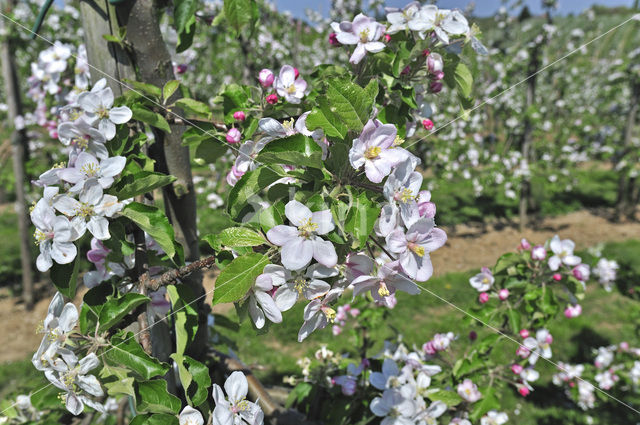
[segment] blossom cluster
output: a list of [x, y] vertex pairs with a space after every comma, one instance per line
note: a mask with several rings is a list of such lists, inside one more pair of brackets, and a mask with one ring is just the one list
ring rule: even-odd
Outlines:
[[68, 155], [68, 160], [43, 173], [34, 184], [43, 187], [44, 196], [37, 202], [31, 212], [31, 218], [36, 228], [34, 236], [40, 249], [36, 267], [41, 271], [47, 271], [54, 263], [65, 264], [72, 262], [78, 253], [74, 243], [88, 231], [97, 240], [110, 239], [108, 218], [114, 217], [125, 205], [114, 196], [105, 193], [125, 167], [126, 158], [122, 156], [110, 156], [105, 143], [115, 137], [116, 125], [128, 122], [132, 116], [131, 110], [125, 106], [113, 107], [114, 97], [112, 89], [106, 86], [106, 80], [102, 79], [96, 83], [90, 91], [80, 93], [75, 101], [69, 104], [60, 111], [62, 121], [58, 126], [57, 135]]

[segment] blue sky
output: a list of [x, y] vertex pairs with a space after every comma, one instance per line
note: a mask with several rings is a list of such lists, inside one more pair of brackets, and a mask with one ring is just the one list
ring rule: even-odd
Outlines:
[[[304, 10], [308, 8], [317, 10], [326, 14], [332, 1], [328, 0], [272, 0], [276, 5], [279, 10], [289, 10], [295, 17], [304, 17]], [[578, 13], [594, 4], [609, 6], [632, 6], [634, 0], [559, 0], [559, 8], [557, 12], [561, 14], [574, 13]], [[476, 15], [483, 16], [491, 15], [495, 13], [501, 5], [501, 0], [475, 0], [476, 8]], [[471, 0], [440, 0], [437, 5], [442, 8], [455, 8], [464, 9]], [[526, 0], [525, 2], [534, 13], [539, 13], [541, 10], [540, 6], [541, 0]], [[387, 0], [386, 5], [400, 8], [412, 0]]]

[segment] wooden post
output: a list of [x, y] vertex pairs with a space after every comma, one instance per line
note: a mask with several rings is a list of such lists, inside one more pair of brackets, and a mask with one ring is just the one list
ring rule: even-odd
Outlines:
[[[27, 143], [26, 131], [14, 129], [11, 136], [13, 159], [13, 168], [15, 180], [16, 194], [15, 210], [17, 215], [22, 273], [22, 292], [23, 300], [27, 309], [32, 310], [34, 301], [31, 249], [31, 237], [29, 233], [29, 221], [26, 209], [25, 186], [25, 174], [24, 160]], [[0, 33], [2, 37], [0, 44], [0, 60], [2, 67], [9, 121], [13, 125], [16, 118], [22, 115], [22, 105], [19, 85], [11, 43], [11, 36], [6, 30], [4, 19], [0, 19]], [[0, 0], [0, 6], [4, 10], [6, 6], [11, 6], [5, 2]]]
[[[640, 104], [640, 81], [636, 80], [631, 77], [631, 96], [629, 108], [626, 119], [624, 133], [620, 151], [616, 162], [625, 161], [624, 157], [628, 154], [632, 144], [633, 133], [635, 128], [635, 122], [638, 112]], [[629, 169], [629, 165], [622, 167], [619, 171], [620, 174], [618, 183], [617, 198], [615, 212], [615, 220], [618, 221], [626, 214], [631, 219], [635, 208], [635, 204], [632, 199], [633, 186], [628, 175]]]

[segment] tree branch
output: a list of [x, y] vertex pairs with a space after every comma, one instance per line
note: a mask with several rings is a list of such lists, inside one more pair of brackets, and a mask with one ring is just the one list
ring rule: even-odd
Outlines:
[[160, 287], [172, 284], [196, 271], [212, 267], [215, 263], [215, 256], [211, 256], [193, 262], [187, 265], [177, 269], [173, 269], [164, 273], [157, 278], [153, 279], [144, 278], [143, 274], [139, 279], [139, 284], [151, 291], [157, 291]]

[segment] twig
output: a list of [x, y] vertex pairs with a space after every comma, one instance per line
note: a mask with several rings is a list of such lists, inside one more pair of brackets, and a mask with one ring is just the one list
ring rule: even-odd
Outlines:
[[390, 254], [383, 245], [382, 245], [374, 238], [370, 236], [369, 235], [369, 239], [373, 241], [390, 259], [395, 260], [395, 257]]
[[176, 283], [177, 280], [185, 277], [196, 271], [212, 267], [215, 263], [215, 256], [211, 256], [193, 262], [185, 266], [178, 269], [173, 269], [165, 273], [154, 279], [142, 279], [142, 275], [138, 283], [145, 286], [149, 291], [156, 291], [161, 287]]
[[[139, 293], [146, 296], [147, 294], [147, 287], [144, 283], [149, 279], [148, 266], [148, 259], [146, 251], [146, 243], [144, 233], [137, 225], [134, 230], [135, 256], [135, 269], [138, 279], [141, 284], [139, 286]], [[152, 343], [147, 314], [147, 309], [145, 308], [138, 316], [138, 323], [140, 327], [139, 340], [141, 345], [146, 353], [151, 355], [153, 351], [152, 347]]]

